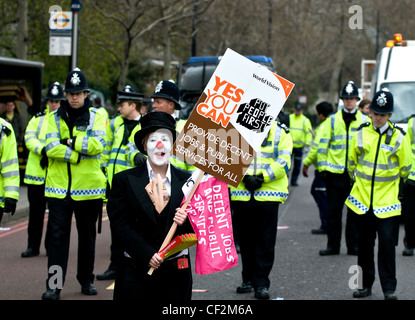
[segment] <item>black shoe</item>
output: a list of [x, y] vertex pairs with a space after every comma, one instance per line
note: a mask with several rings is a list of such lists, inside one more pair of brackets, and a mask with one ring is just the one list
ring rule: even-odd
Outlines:
[[402, 254], [404, 255], [402, 256], [413, 256], [414, 254], [414, 248], [405, 247], [405, 249], [404, 249]]
[[358, 254], [358, 250], [354, 248], [351, 248], [347, 250], [347, 255], [352, 255], [357, 256]]
[[97, 290], [93, 284], [88, 282], [89, 283], [83, 284], [81, 288], [81, 292], [86, 295], [97, 295]]
[[47, 289], [42, 295], [42, 300], [60, 300], [60, 290], [58, 289]]
[[388, 291], [384, 292], [384, 299], [387, 300], [398, 300], [398, 299], [396, 295], [393, 291]]
[[270, 299], [270, 294], [269, 296], [268, 288], [264, 287], [260, 287], [255, 290], [255, 298], [257, 299], [266, 300]]
[[247, 283], [242, 283], [242, 284], [239, 288], [238, 286], [236, 292], [239, 293], [248, 293], [253, 291], [253, 287], [251, 283], [252, 282], [245, 282]]
[[317, 229], [315, 229], [311, 230], [311, 233], [314, 234], [318, 235], [323, 234], [327, 234], [327, 231], [321, 228]]
[[353, 297], [356, 298], [362, 298], [370, 296], [372, 293], [370, 288], [362, 288], [364, 289], [359, 289], [353, 293]]
[[34, 251], [33, 249], [29, 248], [27, 249], [23, 252], [21, 253], [21, 257], [25, 258], [28, 257], [32, 257], [37, 256], [39, 255], [39, 251]]
[[116, 271], [114, 270], [107, 269], [104, 273], [96, 275], [96, 279], [99, 280], [115, 280], [116, 276]]
[[298, 186], [300, 185], [296, 182], [291, 182], [291, 186]]
[[320, 250], [319, 252], [320, 256], [337, 255], [339, 254], [339, 250], [337, 250], [330, 248], [326, 248], [328, 249]]

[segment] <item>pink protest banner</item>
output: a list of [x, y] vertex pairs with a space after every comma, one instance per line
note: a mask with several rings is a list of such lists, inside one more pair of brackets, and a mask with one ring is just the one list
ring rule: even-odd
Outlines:
[[[194, 193], [186, 209], [189, 218], [198, 239], [196, 251], [195, 268], [195, 272], [200, 275], [213, 273], [226, 270], [237, 265], [238, 261], [238, 256], [234, 244], [228, 187], [226, 183], [208, 174], [205, 174]], [[197, 169], [185, 185], [183, 191], [185, 195], [184, 202], [189, 191], [193, 186], [195, 179], [199, 174]]]

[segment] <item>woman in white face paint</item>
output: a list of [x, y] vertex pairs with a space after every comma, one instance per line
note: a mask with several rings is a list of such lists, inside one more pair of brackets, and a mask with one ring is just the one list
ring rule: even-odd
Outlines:
[[[113, 183], [107, 206], [107, 210], [113, 232], [123, 245], [124, 255], [115, 281], [114, 300], [191, 300], [192, 280], [189, 255], [187, 250], [181, 252], [170, 259], [163, 260], [157, 253], [174, 221], [179, 225], [174, 236], [194, 232], [184, 210], [179, 209], [183, 197], [182, 186], [187, 180], [190, 174], [177, 169], [169, 161], [176, 135], [174, 118], [163, 112], [155, 112], [145, 115], [141, 120], [141, 130], [135, 134], [135, 143], [139, 151], [148, 156], [147, 161], [140, 166], [120, 172], [114, 176]], [[147, 190], [161, 181], [163, 185], [163, 203], [161, 207], [155, 204]], [[150, 266], [156, 269], [151, 276], [147, 274]]]

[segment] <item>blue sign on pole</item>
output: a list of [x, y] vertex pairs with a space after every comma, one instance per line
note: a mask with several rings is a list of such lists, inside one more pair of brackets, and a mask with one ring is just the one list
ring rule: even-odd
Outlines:
[[71, 10], [74, 12], [78, 12], [82, 9], [82, 5], [80, 1], [81, 0], [72, 0], [71, 3]]

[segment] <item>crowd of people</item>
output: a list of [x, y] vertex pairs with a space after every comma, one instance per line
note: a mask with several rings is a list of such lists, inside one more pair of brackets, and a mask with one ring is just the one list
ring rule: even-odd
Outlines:
[[[179, 89], [173, 81], [164, 80], [157, 84], [152, 95], [154, 112], [147, 113], [143, 107], [144, 95], [127, 86], [118, 93], [117, 106], [118, 114], [110, 118], [96, 98], [90, 98], [87, 78], [80, 69], [76, 68], [67, 74], [64, 86], [57, 82], [48, 87], [46, 108], [31, 118], [24, 133], [24, 140], [29, 153], [24, 182], [28, 186], [29, 216], [27, 249], [20, 255], [26, 259], [40, 254], [45, 208], [49, 210], [45, 238], [48, 266], [45, 289], [41, 299], [58, 301], [66, 276], [72, 218], [74, 214], [78, 233], [77, 280], [84, 295], [97, 295], [94, 280], [115, 280], [114, 300], [150, 299], [157, 294], [162, 299], [191, 299], [192, 280], [189, 252], [185, 250], [166, 260], [158, 255], [159, 248], [173, 223], [178, 225], [176, 236], [193, 231], [184, 210], [179, 209], [183, 196], [181, 188], [195, 167], [174, 156], [172, 150], [176, 135], [183, 128], [186, 121], [178, 117], [180, 108]], [[286, 125], [276, 119], [238, 187], [229, 187], [235, 239], [242, 259], [242, 283], [235, 291], [241, 294], [253, 292], [256, 299], [269, 299], [270, 273], [274, 263], [279, 208], [289, 197], [289, 180], [295, 189], [300, 172], [307, 178], [310, 165], [315, 167], [311, 193], [318, 207], [321, 225], [310, 232], [327, 236], [327, 246], [318, 253], [322, 256], [339, 255], [342, 234], [342, 215], [345, 204], [347, 208], [345, 235], [348, 255], [357, 255], [357, 263], [362, 269], [363, 287], [352, 294], [356, 299], [369, 296], [375, 279], [374, 246], [377, 234], [379, 241], [378, 271], [385, 299], [396, 299], [395, 251], [402, 208], [399, 192], [405, 183], [405, 255], [412, 255], [415, 247], [414, 200], [408, 195], [415, 187], [415, 170], [412, 166], [415, 145], [413, 116], [409, 119], [407, 132], [388, 121], [394, 109], [392, 94], [386, 90], [377, 91], [372, 101], [359, 101], [358, 89], [353, 82], [347, 82], [340, 94], [344, 107], [336, 112], [329, 102], [321, 102], [315, 107], [319, 123], [314, 132], [310, 120], [303, 114], [304, 106], [297, 103]], [[1, 133], [0, 222], [4, 211], [14, 213], [19, 196], [19, 172], [15, 130], [11, 123], [13, 117], [8, 110], [5, 119], [0, 118]], [[97, 233], [101, 232], [102, 211], [105, 205], [110, 220], [111, 242], [109, 267], [102, 273], [94, 275], [95, 242]], [[162, 183], [164, 205], [159, 209], [152, 200], [150, 189], [153, 183]], [[151, 276], [146, 273], [149, 267], [160, 269]], [[56, 278], [56, 265], [62, 269], [61, 279]]]

